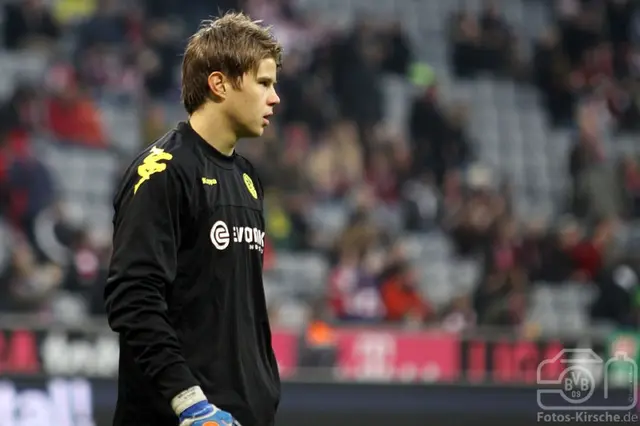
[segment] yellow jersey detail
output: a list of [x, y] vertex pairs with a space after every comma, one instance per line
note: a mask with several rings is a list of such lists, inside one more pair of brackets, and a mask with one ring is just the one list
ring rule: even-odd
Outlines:
[[258, 199], [257, 191], [251, 178], [248, 174], [244, 173], [243, 175], [243, 179], [246, 186], [249, 192], [252, 196], [254, 199]]
[[206, 185], [212, 186], [218, 184], [217, 179], [213, 178], [210, 178], [202, 177], [202, 182], [205, 186]]
[[168, 161], [174, 158], [172, 154], [164, 152], [164, 150], [156, 147], [153, 147], [148, 155], [144, 158], [142, 164], [138, 165], [137, 172], [140, 178], [134, 187], [134, 195], [144, 182], [148, 181], [153, 174], [162, 172], [167, 169], [167, 164], [160, 162], [163, 161]]

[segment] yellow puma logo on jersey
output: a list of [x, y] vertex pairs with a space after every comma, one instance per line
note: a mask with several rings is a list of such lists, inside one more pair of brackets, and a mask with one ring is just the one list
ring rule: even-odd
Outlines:
[[142, 164], [137, 167], [137, 172], [140, 178], [134, 187], [134, 195], [141, 185], [148, 180], [149, 180], [152, 175], [163, 171], [167, 168], [167, 164], [159, 162], [162, 161], [167, 161], [173, 158], [172, 154], [164, 152], [164, 150], [156, 147], [153, 147], [148, 155], [143, 160]]

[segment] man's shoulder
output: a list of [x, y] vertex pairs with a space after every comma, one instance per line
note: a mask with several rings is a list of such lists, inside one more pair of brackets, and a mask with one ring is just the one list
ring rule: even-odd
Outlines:
[[193, 166], [196, 161], [197, 157], [193, 148], [193, 144], [176, 129], [172, 129], [164, 135], [147, 146], [138, 156], [139, 161], [149, 157], [153, 158], [159, 154], [164, 158], [170, 158], [173, 166], [177, 168], [189, 168]]
[[164, 135], [150, 144], [137, 154], [132, 163], [133, 167], [147, 166], [154, 168], [170, 169], [172, 173], [178, 173], [182, 175], [190, 175], [198, 165], [198, 158], [194, 151], [193, 147], [176, 129], [172, 129]]
[[137, 154], [130, 163], [123, 177], [122, 190], [126, 192], [131, 185], [135, 194], [142, 185], [157, 181], [162, 187], [169, 180], [175, 182], [182, 187], [189, 186], [197, 171], [198, 160], [190, 146], [180, 136], [176, 131], [172, 130], [146, 147]]

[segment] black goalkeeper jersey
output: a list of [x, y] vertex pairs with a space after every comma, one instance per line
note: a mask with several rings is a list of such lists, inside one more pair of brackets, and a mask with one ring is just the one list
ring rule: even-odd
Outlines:
[[187, 388], [199, 385], [212, 403], [229, 412], [244, 426], [266, 426], [272, 424], [279, 400], [280, 384], [276, 361], [273, 353], [262, 278], [264, 240], [263, 191], [254, 168], [240, 155], [225, 156], [208, 144], [186, 123], [180, 123], [176, 128], [147, 148], [126, 171], [115, 198], [113, 251], [105, 293], [105, 303], [110, 327], [120, 335], [119, 391], [114, 426], [176, 426], [178, 421], [170, 406], [171, 399]]

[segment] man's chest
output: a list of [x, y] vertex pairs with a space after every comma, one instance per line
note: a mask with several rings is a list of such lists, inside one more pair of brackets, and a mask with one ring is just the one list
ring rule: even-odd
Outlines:
[[265, 227], [263, 212], [263, 204], [253, 179], [246, 173], [217, 172], [201, 178], [199, 221], [208, 233], [208, 238], [213, 250], [227, 254], [254, 252], [263, 253], [264, 249]]

